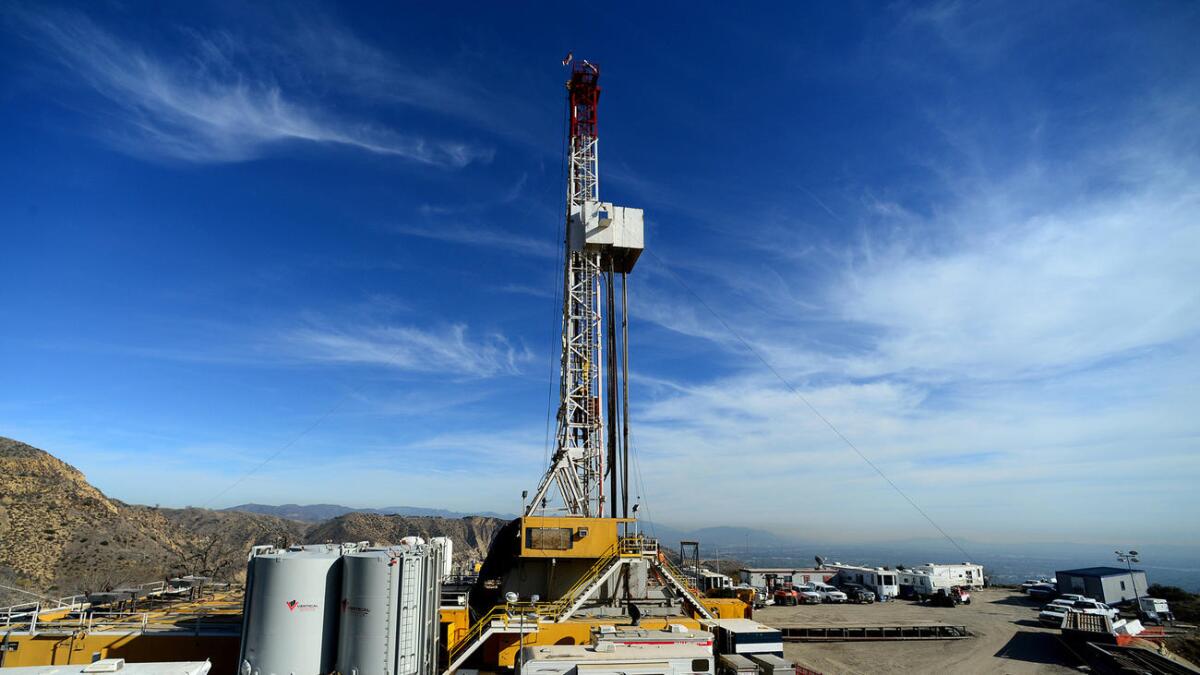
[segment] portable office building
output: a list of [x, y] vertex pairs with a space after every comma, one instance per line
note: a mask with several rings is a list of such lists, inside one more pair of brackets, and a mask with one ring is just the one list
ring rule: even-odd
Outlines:
[[1136, 597], [1148, 595], [1148, 585], [1145, 571], [1136, 569], [1132, 570], [1115, 567], [1100, 566], [1095, 567], [1060, 571], [1056, 572], [1057, 587], [1059, 594], [1080, 594], [1111, 605], [1134, 600]]

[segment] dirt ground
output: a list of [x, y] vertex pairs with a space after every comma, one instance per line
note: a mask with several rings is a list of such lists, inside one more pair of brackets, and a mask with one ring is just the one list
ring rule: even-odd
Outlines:
[[1056, 630], [1044, 628], [1037, 623], [1038, 603], [1029, 600], [1023, 594], [1005, 589], [984, 589], [973, 592], [972, 603], [952, 608], [927, 607], [904, 600], [868, 605], [814, 605], [790, 607], [769, 607], [755, 611], [755, 619], [772, 626], [953, 624], [965, 625], [974, 637], [962, 640], [805, 643], [785, 643], [785, 656], [801, 665], [825, 674], [936, 673], [942, 675], [984, 673], [1038, 674], [1076, 672], [1072, 661], [1059, 644]]

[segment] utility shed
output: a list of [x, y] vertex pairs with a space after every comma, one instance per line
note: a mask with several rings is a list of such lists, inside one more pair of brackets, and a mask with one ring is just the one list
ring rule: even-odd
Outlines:
[[789, 568], [744, 568], [739, 571], [739, 582], [754, 587], [772, 589], [785, 583], [799, 585], [816, 582], [827, 582], [837, 574], [837, 570], [793, 567]]
[[781, 630], [749, 619], [715, 619], [703, 621], [702, 625], [713, 633], [715, 651], [719, 654], [739, 654], [743, 655], [768, 653], [778, 655], [783, 654], [783, 640]]
[[1060, 594], [1080, 594], [1111, 605], [1128, 601], [1133, 601], [1135, 597], [1148, 595], [1148, 585], [1145, 571], [1135, 569], [1131, 571], [1123, 568], [1105, 566], [1056, 571], [1057, 589]]

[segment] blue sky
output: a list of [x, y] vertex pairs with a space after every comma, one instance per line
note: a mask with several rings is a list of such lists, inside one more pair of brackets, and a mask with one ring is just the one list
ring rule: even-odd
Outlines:
[[931, 527], [845, 446], [682, 285], [680, 278], [951, 534], [995, 541], [1194, 542], [1200, 539], [1200, 128], [1200, 7], [1192, 3], [838, 3], [829, 6], [629, 5], [581, 12], [558, 4], [480, 7], [212, 3], [152, 5], [11, 3], [0, 13], [1, 257], [6, 328], [0, 336], [0, 432], [57, 453], [111, 495], [130, 502], [224, 506], [246, 501], [430, 506], [512, 512], [543, 471], [559, 309], [554, 298], [561, 217], [564, 53], [601, 63], [601, 197], [646, 210], [648, 248], [631, 280], [634, 443], [642, 498], [652, 519], [677, 525], [748, 524], [833, 541], [930, 536]]

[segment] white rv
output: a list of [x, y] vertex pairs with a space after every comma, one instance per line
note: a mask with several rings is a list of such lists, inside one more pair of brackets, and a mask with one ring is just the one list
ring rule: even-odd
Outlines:
[[847, 583], [852, 583], [867, 587], [875, 593], [877, 599], [882, 601], [899, 596], [899, 583], [897, 571], [878, 567], [869, 567], [836, 563], [824, 565], [831, 569], [837, 570], [837, 577], [834, 584]]
[[935, 579], [935, 586], [939, 588], [956, 586], [974, 588], [981, 588], [984, 584], [984, 569], [982, 565], [968, 562], [961, 563], [928, 563], [912, 567], [914, 571], [923, 572]]

